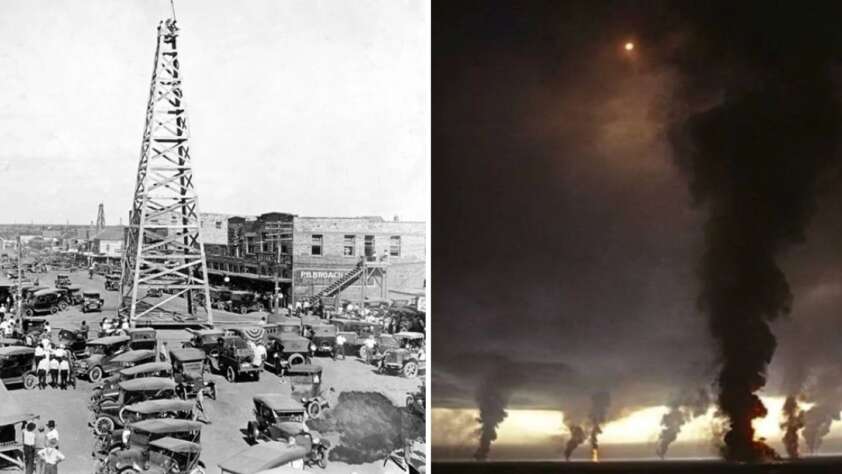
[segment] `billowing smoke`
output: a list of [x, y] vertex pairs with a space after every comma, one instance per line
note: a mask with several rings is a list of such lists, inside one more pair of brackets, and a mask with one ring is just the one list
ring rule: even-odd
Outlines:
[[804, 414], [798, 405], [798, 399], [791, 395], [786, 398], [782, 411], [782, 420], [780, 427], [784, 432], [783, 443], [790, 459], [797, 459], [799, 456], [799, 443], [798, 438], [800, 429], [804, 427]]
[[671, 443], [677, 439], [683, 425], [695, 418], [704, 415], [710, 405], [710, 398], [708, 390], [703, 387], [695, 391], [687, 391], [672, 400], [668, 405], [669, 411], [662, 416], [661, 423], [662, 429], [656, 447], [656, 453], [659, 457], [664, 458]]
[[836, 138], [839, 134], [840, 112], [834, 99], [831, 84], [826, 75], [817, 75], [804, 82], [789, 82], [785, 79], [760, 81], [752, 88], [729, 88], [717, 104], [682, 120], [673, 131], [677, 163], [688, 176], [694, 199], [708, 211], [705, 229], [705, 249], [699, 270], [702, 286], [699, 302], [708, 319], [710, 331], [718, 343], [722, 364], [718, 377], [718, 405], [730, 423], [724, 438], [723, 456], [729, 460], [759, 461], [769, 457], [771, 448], [754, 439], [753, 419], [765, 416], [767, 412], [756, 392], [766, 384], [766, 370], [777, 345], [768, 323], [790, 312], [792, 296], [787, 279], [777, 262], [777, 257], [791, 245], [802, 241], [815, 207], [818, 180], [829, 172], [837, 157]]
[[592, 405], [589, 417], [589, 420], [591, 425], [590, 442], [592, 450], [599, 450], [598, 436], [602, 433], [601, 426], [606, 420], [608, 408], [610, 403], [610, 396], [608, 392], [597, 392], [592, 397]]
[[840, 413], [842, 409], [842, 375], [840, 369], [835, 368], [819, 373], [815, 386], [810, 389], [808, 394], [809, 400], [815, 404], [803, 414], [804, 425], [803, 434], [807, 447], [811, 453], [817, 452], [821, 446], [824, 437], [829, 433], [832, 422], [840, 420]]
[[568, 429], [570, 433], [570, 437], [567, 442], [564, 449], [564, 455], [566, 460], [569, 461], [571, 456], [575, 449], [585, 441], [586, 437], [584, 429], [579, 425], [570, 423]]
[[499, 364], [482, 380], [476, 392], [476, 398], [480, 412], [477, 421], [481, 424], [478, 430], [479, 438], [479, 445], [474, 455], [476, 461], [485, 461], [488, 457], [492, 442], [497, 439], [497, 429], [499, 425], [507, 416], [506, 410], [512, 390], [511, 385], [506, 385], [504, 381], [512, 376], [512, 372], [507, 369], [509, 364]]

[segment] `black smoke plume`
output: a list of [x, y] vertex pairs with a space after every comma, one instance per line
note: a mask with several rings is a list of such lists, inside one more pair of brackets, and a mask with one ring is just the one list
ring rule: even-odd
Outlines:
[[506, 369], [512, 364], [498, 364], [481, 382], [476, 392], [476, 398], [479, 409], [479, 416], [476, 421], [481, 424], [478, 430], [479, 438], [479, 445], [474, 455], [476, 461], [485, 461], [488, 457], [492, 442], [497, 439], [497, 429], [499, 425], [507, 416], [506, 408], [510, 399], [512, 388], [505, 383], [512, 375], [512, 371]]
[[710, 10], [710, 19], [722, 24], [687, 41], [691, 46], [675, 59], [686, 80], [685, 98], [695, 101], [696, 110], [688, 113], [686, 101], [676, 108], [671, 133], [677, 164], [687, 176], [694, 201], [706, 210], [705, 248], [698, 270], [702, 285], [699, 301], [720, 351], [721, 367], [718, 376], [718, 406], [729, 421], [722, 454], [726, 459], [751, 462], [769, 458], [770, 448], [754, 439], [753, 419], [766, 415], [766, 409], [756, 393], [766, 382], [766, 370], [777, 345], [768, 323], [790, 312], [793, 297], [787, 280], [776, 259], [793, 244], [802, 242], [815, 208], [820, 184], [836, 174], [839, 158], [837, 138], [840, 134], [840, 109], [834, 93], [831, 65], [838, 43], [830, 47], [823, 31], [816, 31], [790, 44], [783, 34], [792, 20], [792, 11], [775, 6], [764, 12], [764, 22], [753, 21], [759, 6], [751, 4], [730, 13]]
[[669, 410], [661, 419], [661, 425], [662, 427], [656, 447], [656, 453], [659, 457], [664, 458], [666, 454], [670, 444], [676, 440], [684, 424], [699, 416], [705, 415], [710, 404], [710, 396], [708, 390], [704, 388], [701, 388], [696, 391], [688, 391], [681, 394], [670, 402], [668, 406]]
[[782, 409], [782, 421], [780, 426], [784, 433], [783, 442], [789, 458], [796, 459], [799, 457], [799, 443], [798, 438], [800, 429], [804, 427], [804, 413], [798, 405], [798, 401], [796, 396], [789, 395], [786, 399]]
[[574, 424], [569, 424], [568, 427], [570, 433], [570, 437], [567, 442], [564, 449], [564, 455], [566, 460], [569, 461], [575, 449], [585, 441], [586, 437], [584, 429], [580, 425]]
[[592, 397], [592, 405], [589, 420], [591, 424], [590, 442], [592, 450], [599, 450], [598, 436], [602, 433], [601, 426], [606, 420], [608, 408], [610, 403], [610, 396], [608, 392], [597, 392]]

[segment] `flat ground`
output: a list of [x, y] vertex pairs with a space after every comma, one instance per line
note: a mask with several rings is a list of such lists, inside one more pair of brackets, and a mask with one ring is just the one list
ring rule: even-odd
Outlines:
[[[211, 379], [217, 382], [218, 400], [206, 400], [206, 409], [212, 423], [203, 429], [201, 458], [208, 468], [207, 472], [218, 472], [217, 464], [248, 447], [242, 432], [248, 420], [252, 419], [252, 396], [259, 393], [289, 391], [289, 386], [271, 373], [264, 371], [259, 381], [228, 383], [222, 376], [212, 375]], [[92, 384], [80, 379], [77, 389], [65, 391], [51, 389], [28, 391], [18, 387], [9, 387], [11, 395], [26, 409], [40, 415], [42, 424], [51, 419], [56, 420], [61, 439], [60, 447], [67, 457], [60, 470], [66, 473], [91, 473], [94, 436], [88, 427], [89, 413], [87, 406]], [[404, 407], [407, 393], [416, 391], [421, 381], [397, 376], [376, 374], [373, 367], [351, 357], [336, 362], [327, 357], [315, 358], [314, 363], [323, 366], [323, 389], [334, 388], [327, 394], [332, 407], [336, 405], [339, 394], [346, 391], [379, 392], [397, 406]], [[55, 334], [59, 328], [76, 329], [84, 319], [94, 330], [104, 315], [115, 316], [118, 300], [118, 292], [105, 292], [103, 277], [95, 275], [93, 279], [88, 279], [87, 272], [73, 272], [70, 281], [81, 286], [83, 290], [99, 291], [105, 300], [104, 313], [82, 313], [77, 306], [48, 317]], [[314, 466], [313, 472], [350, 474], [381, 473], [382, 461], [355, 465], [331, 462], [324, 471]], [[159, 337], [167, 342], [169, 347], [180, 347], [181, 341], [187, 340], [188, 332], [181, 330], [160, 330]], [[214, 310], [215, 320], [242, 321], [242, 316]], [[42, 285], [51, 286], [55, 279], [55, 272], [37, 275]], [[338, 439], [338, 433], [327, 433], [326, 437], [335, 443]], [[252, 314], [249, 319], [259, 320], [259, 314]], [[416, 416], [403, 409], [406, 417]]]

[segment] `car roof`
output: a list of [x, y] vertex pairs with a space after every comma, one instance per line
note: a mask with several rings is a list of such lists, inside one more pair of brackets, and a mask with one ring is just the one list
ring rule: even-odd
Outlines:
[[297, 410], [304, 410], [304, 406], [290, 395], [278, 393], [265, 393], [263, 394], [258, 394], [253, 397], [254, 402], [258, 402], [265, 405], [272, 410], [290, 411]]
[[21, 342], [20, 340], [11, 338], [7, 338], [3, 337], [5, 338], [0, 338], [0, 344], [20, 344]]
[[75, 284], [67, 287], [68, 290], [76, 291], [81, 289], [81, 286], [79, 285], [75, 285]]
[[204, 336], [217, 334], [221, 336], [225, 332], [221, 329], [199, 329], [199, 330], [188, 328], [187, 331], [194, 335], [200, 336]]
[[108, 336], [100, 338], [95, 339], [86, 343], [89, 345], [95, 345], [93, 344], [102, 345], [110, 345], [118, 343], [122, 343], [130, 341], [130, 336], [119, 335], [117, 336]]
[[165, 437], [149, 442], [149, 446], [160, 448], [179, 453], [201, 453], [201, 447], [199, 444], [171, 437]]
[[203, 428], [203, 423], [197, 421], [166, 418], [155, 418], [144, 420], [133, 423], [129, 426], [133, 429], [157, 434], [190, 431], [199, 431]]
[[182, 411], [193, 410], [194, 402], [177, 398], [173, 398], [169, 399], [165, 399], [149, 400], [126, 406], [126, 410], [143, 414], [155, 413], [163, 411]]
[[203, 350], [196, 348], [176, 348], [170, 350], [170, 354], [173, 359], [180, 361], [189, 361], [204, 360], [206, 356], [205, 352]]
[[310, 364], [300, 364], [298, 365], [291, 366], [286, 369], [287, 375], [294, 375], [298, 373], [320, 373], [323, 371], [323, 367], [318, 365]]
[[49, 294], [52, 294], [60, 292], [60, 290], [52, 288], [48, 288], [46, 289], [42, 289], [34, 292], [32, 296], [41, 296]]
[[[120, 374], [127, 375], [135, 375], [147, 372], [155, 372], [165, 370], [171, 371], [171, 366], [164, 362], [149, 362], [140, 364], [133, 367], [127, 368], [120, 370]], [[141, 352], [139, 351], [131, 351], [134, 352]]]
[[268, 335], [268, 339], [273, 340], [271, 339], [282, 340], [308, 340], [307, 338], [302, 336], [298, 334], [290, 333], [278, 333], [274, 334]]
[[34, 354], [35, 350], [33, 348], [25, 346], [7, 346], [5, 347], [0, 347], [0, 356], [16, 355], [25, 354]]
[[142, 377], [120, 382], [119, 385], [120, 389], [128, 391], [149, 390], [173, 389], [176, 384], [172, 379], [160, 377]]
[[118, 355], [111, 359], [112, 362], [127, 362], [136, 361], [147, 357], [154, 356], [154, 350], [142, 349], [144, 350], [131, 350], [124, 353]]
[[394, 337], [398, 337], [410, 339], [422, 339], [425, 337], [424, 333], [416, 332], [400, 332], [393, 334]]
[[238, 453], [232, 457], [218, 464], [221, 469], [227, 471], [237, 474], [254, 474], [265, 470], [274, 468], [298, 459], [301, 459], [307, 455], [307, 449], [303, 446], [297, 445], [293, 446], [275, 441], [271, 441], [252, 446]]
[[101, 294], [98, 292], [89, 291], [85, 291], [81, 293], [84, 295], [82, 296], [94, 296], [94, 295], [98, 296]]

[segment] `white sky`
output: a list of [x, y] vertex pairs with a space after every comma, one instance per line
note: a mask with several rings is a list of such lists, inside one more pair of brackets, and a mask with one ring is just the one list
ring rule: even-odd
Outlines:
[[[176, 0], [176, 13], [181, 31], [179, 48], [191, 131], [195, 181], [201, 211], [246, 214], [279, 211], [315, 216], [398, 215], [404, 220], [427, 220], [429, 203], [429, 111], [430, 43], [428, 0]], [[98, 202], [104, 202], [107, 223], [115, 224], [129, 213], [139, 153], [159, 19], [169, 15], [169, 0], [3, 0], [0, 4], [0, 218], [0, 222], [87, 223], [95, 219]]]

